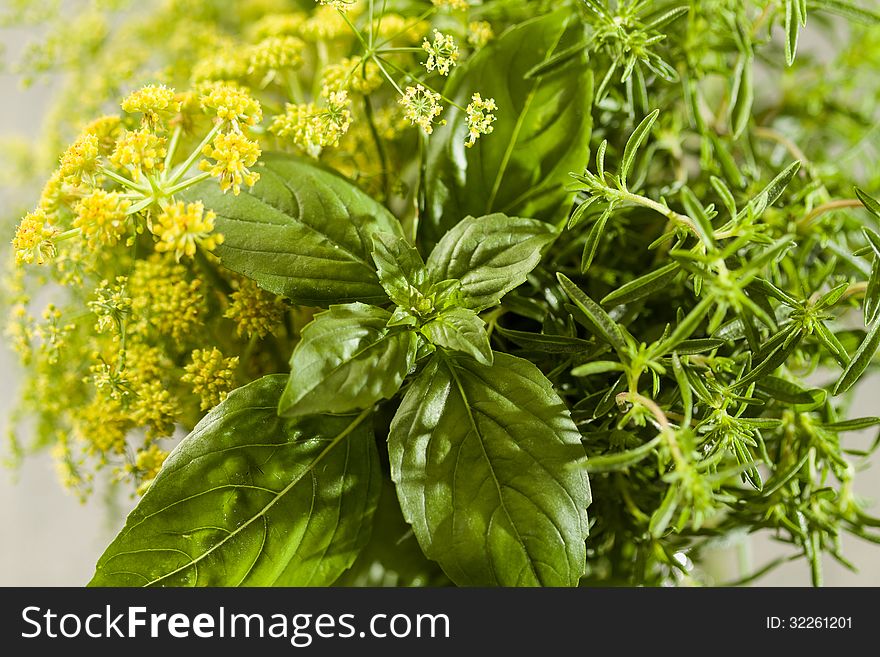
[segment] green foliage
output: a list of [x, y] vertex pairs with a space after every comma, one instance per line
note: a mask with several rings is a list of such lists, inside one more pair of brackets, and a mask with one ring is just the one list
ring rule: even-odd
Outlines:
[[[849, 433], [878, 430], [878, 408], [859, 416], [848, 409], [853, 395], [877, 369], [880, 334], [880, 152], [876, 141], [880, 14], [850, 0], [536, 1], [487, 0], [460, 14], [410, 2], [362, 3], [370, 12], [344, 14], [335, 27], [349, 36], [296, 35], [319, 46], [291, 70], [270, 75], [222, 71], [254, 91], [274, 119], [251, 127], [262, 148], [256, 185], [227, 195], [208, 182], [188, 186], [184, 198], [204, 203], [224, 241], [176, 254], [176, 292], [201, 290], [209, 322], [198, 332], [200, 348], [218, 344], [241, 361], [220, 360], [222, 379], [244, 384], [207, 413], [175, 416], [188, 433], [159, 471], [98, 565], [93, 585], [653, 585], [716, 583], [702, 568], [706, 550], [748, 534], [767, 533], [808, 564], [813, 583], [821, 585], [824, 554], [849, 567], [840, 543], [848, 534], [879, 544], [878, 523], [853, 488], [880, 441], [858, 450]], [[115, 332], [107, 340], [120, 355], [99, 382], [114, 393], [101, 409], [139, 409], [145, 389], [125, 347], [161, 349], [165, 358], [151, 368], [210, 387], [171, 333], [143, 334], [143, 294], [126, 303], [105, 284], [92, 307]], [[393, 11], [414, 20], [421, 13], [462, 48], [448, 77], [417, 60], [421, 34], [403, 46], [368, 18]], [[146, 196], [128, 242], [89, 263], [107, 280], [155, 256], [159, 209]], [[349, 57], [346, 105], [323, 91], [328, 42]], [[212, 26], [242, 36], [282, 26], [256, 9]], [[45, 407], [48, 351], [63, 321], [40, 332], [34, 399]], [[276, 127], [307, 98], [323, 124], [299, 124], [294, 145]], [[835, 54], [817, 53], [814, 36], [846, 29]], [[493, 99], [495, 120], [480, 125], [474, 94]], [[417, 135], [382, 117], [390, 106], [422, 129]], [[484, 20], [496, 35], [483, 44], [463, 27]], [[92, 319], [76, 333], [81, 354], [96, 342]], [[85, 267], [65, 252], [56, 277]], [[60, 408], [38, 415], [44, 437]], [[81, 365], [58, 378], [78, 383], [86, 376]], [[745, 582], [766, 571], [758, 567], [730, 576]], [[158, 195], [178, 191], [157, 173]], [[360, 127], [344, 127], [345, 111], [359, 115]], [[370, 74], [390, 84], [371, 89]]]
[[91, 586], [319, 586], [332, 584], [353, 562], [369, 538], [381, 483], [381, 471], [369, 411], [355, 417], [314, 416], [294, 421], [280, 419], [275, 412], [285, 376], [273, 375], [244, 386], [210, 412], [174, 451], [120, 533], [100, 559]]

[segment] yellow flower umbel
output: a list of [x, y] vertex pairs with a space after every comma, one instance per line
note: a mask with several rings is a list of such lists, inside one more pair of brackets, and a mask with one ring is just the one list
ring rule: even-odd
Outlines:
[[93, 134], [87, 132], [80, 135], [77, 139], [61, 156], [59, 169], [61, 177], [74, 183], [78, 183], [82, 180], [91, 176], [97, 171], [100, 155], [98, 138]]
[[130, 205], [129, 201], [116, 192], [107, 192], [101, 189], [96, 189], [91, 194], [80, 201], [75, 207], [76, 216], [73, 222], [74, 228], [80, 228], [91, 249], [95, 249], [101, 246], [112, 246], [118, 243], [128, 230], [127, 217], [127, 211]]
[[95, 325], [95, 331], [100, 334], [115, 331], [117, 335], [122, 333], [124, 325], [132, 310], [132, 299], [128, 296], [126, 288], [127, 277], [118, 276], [114, 285], [104, 279], [95, 291], [96, 300], [88, 302], [88, 307], [97, 315], [97, 321]]
[[273, 79], [280, 70], [291, 69], [301, 66], [303, 60], [302, 55], [305, 45], [301, 39], [291, 36], [275, 36], [264, 39], [251, 48], [247, 73], [263, 78], [261, 84], [265, 85]]
[[194, 393], [200, 397], [200, 408], [204, 411], [212, 408], [224, 400], [228, 394], [235, 386], [235, 371], [239, 361], [239, 357], [224, 358], [222, 352], [216, 348], [208, 350], [195, 349], [192, 353], [191, 362], [184, 367], [186, 373], [180, 378], [184, 382], [190, 383]]
[[148, 85], [130, 94], [121, 104], [121, 108], [128, 113], [141, 113], [146, 127], [155, 130], [161, 120], [167, 120], [180, 110], [180, 103], [177, 99], [174, 90], [162, 85]]
[[132, 331], [136, 334], [146, 336], [158, 334], [168, 336], [177, 341], [187, 338], [200, 326], [206, 308], [202, 284], [199, 279], [189, 280], [187, 268], [162, 254], [154, 254], [147, 260], [137, 260], [129, 280], [129, 293], [132, 300], [132, 310], [135, 321]]
[[252, 126], [262, 121], [262, 110], [259, 102], [251, 96], [246, 89], [228, 84], [216, 83], [207, 87], [200, 99], [203, 109], [212, 110], [220, 123], [229, 122], [234, 130], [239, 131], [242, 125]]
[[93, 135], [97, 140], [98, 148], [101, 155], [108, 155], [114, 150], [116, 143], [122, 132], [122, 124], [119, 116], [107, 115], [98, 118], [92, 121], [84, 127], [84, 132]]
[[468, 44], [477, 49], [484, 47], [494, 36], [494, 32], [489, 22], [485, 21], [473, 21], [468, 24], [468, 33], [467, 40]]
[[144, 173], [148, 174], [161, 170], [166, 153], [165, 138], [156, 135], [146, 129], [141, 129], [136, 131], [129, 131], [118, 141], [115, 149], [110, 158], [112, 163], [119, 168], [129, 168], [137, 177]]
[[440, 75], [448, 75], [451, 67], [455, 65], [459, 56], [459, 50], [452, 36], [444, 34], [435, 29], [433, 32], [434, 36], [433, 42], [429, 42], [426, 37], [423, 42], [422, 48], [428, 55], [427, 60], [423, 63], [428, 71], [432, 71], [436, 70]]
[[152, 231], [159, 239], [155, 249], [160, 252], [173, 252], [177, 261], [184, 255], [191, 257], [195, 255], [197, 247], [210, 251], [223, 241], [223, 235], [213, 233], [216, 214], [212, 211], [205, 211], [202, 201], [186, 204], [180, 200], [165, 207], [152, 224]]
[[301, 105], [287, 105], [284, 114], [276, 116], [268, 131], [283, 139], [290, 139], [312, 157], [317, 157], [323, 147], [338, 146], [341, 138], [349, 129], [351, 122], [350, 102], [347, 91], [330, 91], [324, 88], [326, 107], [321, 108], [312, 103]]
[[16, 265], [35, 263], [42, 264], [54, 257], [56, 252], [53, 240], [58, 231], [49, 224], [48, 217], [42, 209], [38, 209], [24, 216], [17, 229], [12, 244], [15, 254]]
[[452, 10], [463, 11], [468, 10], [470, 6], [468, 0], [432, 0], [433, 5], [439, 8], [447, 8]]
[[497, 110], [497, 106], [493, 98], [482, 99], [480, 93], [473, 93], [471, 103], [466, 107], [468, 134], [466, 141], [466, 147], [472, 147], [478, 138], [482, 135], [490, 134], [494, 128], [492, 124], [496, 119], [495, 115], [489, 112]]
[[355, 0], [316, 0], [319, 5], [332, 7], [341, 11], [345, 11], [351, 7], [354, 4]]
[[405, 109], [405, 117], [414, 125], [419, 125], [426, 134], [430, 135], [433, 131], [433, 125], [435, 120], [444, 109], [440, 103], [441, 95], [424, 88], [421, 84], [414, 86], [407, 87], [405, 93], [398, 101]]
[[130, 464], [126, 466], [125, 471], [136, 476], [142, 482], [137, 489], [137, 495], [144, 495], [155, 478], [158, 474], [169, 453], [159, 447], [155, 442], [137, 452], [134, 464]]
[[224, 315], [235, 322], [238, 335], [250, 337], [262, 338], [273, 332], [282, 324], [286, 307], [278, 296], [260, 288], [255, 282], [249, 279], [243, 279], [240, 284], [239, 289], [231, 294], [231, 302]]
[[262, 152], [257, 143], [248, 139], [238, 132], [218, 134], [214, 139], [213, 144], [206, 145], [203, 150], [203, 154], [214, 161], [213, 164], [207, 160], [200, 161], [199, 168], [203, 171], [209, 172], [211, 176], [219, 178], [221, 191], [226, 192], [231, 188], [234, 194], [238, 196], [242, 184], [252, 187], [259, 180], [259, 174], [249, 170], [256, 162]]
[[383, 78], [377, 64], [373, 60], [368, 60], [365, 65], [361, 57], [343, 58], [337, 63], [326, 66], [323, 72], [322, 82], [325, 96], [332, 92], [351, 91], [366, 95], [376, 91], [383, 83]]

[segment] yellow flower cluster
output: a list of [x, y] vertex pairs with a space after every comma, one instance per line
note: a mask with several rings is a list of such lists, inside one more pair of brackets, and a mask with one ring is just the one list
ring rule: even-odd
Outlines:
[[301, 27], [307, 19], [306, 14], [299, 12], [293, 13], [272, 13], [264, 16], [254, 24], [251, 30], [253, 37], [257, 40], [263, 39], [268, 37], [287, 36], [295, 36], [300, 34]]
[[176, 97], [174, 90], [162, 85], [148, 85], [132, 93], [122, 101], [121, 106], [122, 110], [128, 113], [141, 113], [146, 127], [155, 130], [162, 119], [168, 119], [180, 110], [181, 104]]
[[55, 305], [49, 303], [42, 313], [43, 323], [36, 328], [35, 335], [39, 340], [40, 344], [39, 349], [46, 363], [53, 365], [57, 364], [61, 357], [61, 352], [65, 345], [66, 338], [76, 327], [70, 323], [61, 323], [62, 313]]
[[113, 150], [117, 141], [122, 133], [122, 122], [119, 116], [111, 115], [107, 115], [98, 118], [87, 124], [83, 132], [94, 136], [97, 140], [98, 150], [101, 155], [109, 155]]
[[184, 367], [185, 373], [180, 379], [190, 384], [194, 392], [200, 399], [201, 410], [209, 410], [224, 400], [228, 394], [235, 386], [235, 371], [239, 361], [238, 357], [225, 358], [220, 350], [215, 347], [209, 350], [195, 349], [191, 355], [191, 362]]
[[325, 95], [332, 92], [351, 91], [366, 95], [376, 91], [383, 83], [383, 78], [377, 64], [372, 60], [368, 60], [365, 65], [361, 57], [343, 58], [337, 63], [326, 66], [323, 72], [322, 82]]
[[443, 76], [448, 75], [451, 67], [455, 65], [459, 57], [459, 50], [452, 36], [444, 34], [435, 29], [433, 32], [434, 36], [433, 43], [425, 38], [422, 45], [422, 49], [428, 54], [428, 59], [423, 63], [428, 71], [436, 71]]
[[193, 67], [191, 75], [192, 81], [195, 85], [202, 85], [206, 83], [217, 83], [228, 84], [235, 81], [244, 79], [247, 75], [249, 60], [239, 52], [228, 52], [224, 51], [198, 61]]
[[231, 301], [223, 316], [232, 319], [236, 325], [238, 335], [242, 336], [262, 338], [271, 333], [275, 332], [282, 323], [286, 307], [279, 297], [261, 288], [250, 279], [242, 279], [238, 289], [231, 294]]
[[104, 279], [95, 290], [96, 299], [88, 303], [88, 307], [94, 312], [98, 319], [95, 325], [96, 332], [101, 334], [114, 330], [118, 334], [122, 334], [125, 321], [132, 313], [132, 300], [127, 294], [126, 286], [128, 278], [123, 276], [118, 276], [114, 284]]
[[166, 145], [166, 138], [155, 134], [148, 129], [144, 128], [136, 131], [127, 131], [118, 141], [110, 159], [114, 166], [131, 170], [138, 177], [144, 173], [149, 174], [162, 168], [164, 158], [167, 152]]
[[169, 453], [159, 447], [156, 443], [152, 443], [137, 453], [134, 463], [126, 466], [125, 471], [137, 477], [142, 482], [137, 490], [137, 495], [143, 495], [147, 491], [160, 470]]
[[96, 135], [87, 132], [80, 135], [76, 140], [61, 156], [59, 168], [61, 177], [76, 183], [80, 182], [83, 178], [93, 175], [97, 170], [99, 157], [99, 142]]
[[467, 40], [468, 44], [477, 49], [484, 47], [488, 42], [494, 38], [494, 32], [489, 22], [485, 21], [473, 21], [468, 24], [468, 33]]
[[313, 42], [334, 40], [349, 36], [352, 34], [344, 18], [336, 8], [327, 5], [317, 7], [310, 17], [300, 26], [300, 33], [303, 38]]
[[154, 254], [148, 260], [136, 260], [129, 282], [129, 292], [132, 299], [132, 308], [135, 319], [135, 331], [144, 335], [150, 334], [151, 330], [179, 341], [189, 336], [199, 324], [205, 308], [205, 304], [201, 281], [197, 279], [189, 280], [186, 267], [165, 256]]
[[126, 436], [131, 426], [130, 421], [121, 403], [118, 399], [109, 398], [98, 392], [90, 403], [74, 411], [74, 421], [75, 431], [80, 441], [85, 444], [89, 453], [103, 457], [112, 454], [123, 454], [126, 446]]
[[169, 436], [173, 434], [179, 413], [179, 407], [176, 401], [161, 380], [154, 379], [148, 381], [138, 382], [134, 388], [134, 393], [129, 414], [136, 426], [144, 426], [148, 428], [147, 437], [152, 438]]
[[468, 135], [465, 146], [472, 147], [480, 136], [490, 134], [494, 129], [493, 123], [496, 119], [495, 115], [490, 112], [497, 110], [497, 106], [493, 98], [482, 99], [480, 93], [473, 93], [471, 102], [466, 108]]
[[173, 252], [177, 261], [184, 255], [191, 257], [195, 255], [197, 247], [210, 251], [223, 242], [223, 235], [213, 233], [216, 214], [212, 211], [206, 211], [201, 201], [187, 204], [181, 201], [168, 204], [154, 221], [151, 230], [159, 239], [155, 249], [160, 252]]
[[247, 72], [253, 75], [273, 77], [276, 72], [286, 68], [296, 68], [302, 64], [305, 45], [301, 39], [291, 36], [272, 36], [264, 39], [250, 49], [249, 62]]
[[79, 202], [75, 207], [76, 216], [73, 222], [73, 227], [81, 229], [83, 235], [92, 249], [103, 245], [112, 246], [118, 243], [128, 230], [127, 211], [130, 205], [129, 201], [116, 192], [108, 192], [102, 189], [98, 188]]
[[341, 11], [345, 11], [351, 7], [354, 3], [354, 0], [317, 0], [319, 5], [324, 5], [332, 7]]
[[42, 264], [54, 257], [56, 252], [53, 239], [58, 232], [50, 224], [46, 214], [41, 208], [25, 215], [18, 227], [12, 243], [15, 254], [16, 264], [30, 264], [35, 262]]
[[436, 7], [441, 8], [446, 8], [458, 11], [467, 11], [470, 7], [468, 0], [432, 0], [432, 4]]
[[219, 122], [229, 122], [237, 132], [240, 128], [240, 124], [251, 126], [255, 125], [262, 120], [262, 111], [260, 103], [250, 95], [246, 89], [229, 84], [215, 83], [207, 87], [201, 96], [200, 101], [203, 108], [207, 110], [212, 110]]
[[405, 108], [404, 116], [414, 125], [419, 125], [426, 134], [432, 134], [435, 120], [444, 109], [440, 103], [441, 95], [424, 88], [420, 83], [415, 86], [409, 86], [398, 102]]
[[323, 147], [338, 146], [341, 138], [349, 129], [351, 122], [350, 102], [347, 91], [331, 91], [325, 95], [326, 107], [319, 107], [311, 103], [302, 105], [287, 104], [285, 114], [277, 116], [268, 130], [282, 139], [290, 139], [307, 153], [315, 157], [319, 155]]
[[238, 196], [242, 184], [252, 187], [259, 179], [259, 174], [248, 169], [255, 164], [261, 153], [258, 143], [248, 139], [238, 132], [218, 134], [214, 139], [213, 143], [205, 146], [202, 154], [215, 161], [202, 160], [199, 165], [200, 169], [208, 172], [211, 176], [219, 178], [220, 188], [225, 192], [231, 188], [234, 194]]

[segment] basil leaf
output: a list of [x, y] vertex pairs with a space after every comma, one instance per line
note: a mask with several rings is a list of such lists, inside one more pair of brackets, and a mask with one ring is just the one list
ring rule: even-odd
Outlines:
[[408, 306], [414, 292], [422, 290], [427, 278], [427, 273], [422, 259], [417, 250], [402, 237], [385, 233], [379, 233], [373, 236], [373, 248], [372, 255], [377, 271], [380, 283], [392, 301], [401, 306]]
[[370, 418], [366, 412], [357, 418], [317, 416], [294, 422], [277, 417], [275, 410], [286, 376], [270, 375], [237, 390], [205, 416], [170, 455], [149, 490], [128, 517], [124, 528], [100, 558], [90, 586], [318, 586], [332, 584], [352, 563], [369, 538], [382, 476]]
[[530, 219], [510, 217], [498, 213], [482, 217], [467, 217], [446, 233], [431, 253], [426, 264], [432, 281], [455, 279], [461, 280], [461, 303], [464, 307], [478, 311], [497, 304], [506, 293], [522, 284], [541, 258], [541, 249], [556, 238], [556, 230], [546, 223]]
[[345, 179], [314, 164], [288, 155], [268, 153], [262, 156], [259, 181], [250, 192], [243, 190], [239, 196], [225, 195], [219, 191], [215, 182], [207, 181], [189, 190], [186, 196], [202, 200], [208, 208], [216, 212], [216, 231], [224, 236], [224, 242], [215, 250], [223, 266], [255, 280], [261, 287], [302, 304], [323, 306], [350, 301], [381, 302], [387, 298], [377, 277], [370, 253], [373, 247], [371, 236], [378, 232], [402, 235], [398, 221], [382, 206]]
[[319, 413], [344, 413], [366, 408], [378, 401], [394, 395], [415, 363], [419, 339], [412, 330], [386, 327], [392, 315], [383, 309], [363, 304], [332, 305], [329, 310], [321, 313], [302, 331], [302, 338], [291, 355], [291, 372], [279, 405], [279, 414], [289, 417]]
[[568, 214], [574, 193], [566, 188], [570, 171], [582, 171], [588, 163], [591, 128], [592, 77], [583, 54], [578, 54], [564, 66], [528, 79], [527, 74], [580, 42], [584, 35], [578, 19], [568, 8], [516, 25], [468, 59], [452, 73], [443, 94], [461, 107], [467, 107], [475, 90], [497, 102], [498, 116], [491, 138], [479, 139], [473, 147], [466, 149], [467, 115], [451, 103], [444, 115], [449, 124], [429, 140], [425, 177], [426, 215], [420, 223], [420, 240], [431, 246], [462, 217], [500, 212], [555, 222]]
[[585, 571], [585, 541], [588, 530], [586, 511], [591, 499], [588, 479], [582, 468], [572, 467], [581, 451], [580, 436], [564, 404], [542, 374], [532, 363], [498, 352], [491, 367], [470, 360], [435, 356], [410, 387], [391, 425], [388, 450], [402, 509], [426, 555], [438, 562], [455, 584], [487, 586], [575, 586]]
[[434, 345], [466, 353], [482, 363], [490, 365], [493, 359], [493, 355], [483, 320], [473, 311], [463, 308], [453, 308], [442, 313], [437, 317], [427, 322], [420, 328], [420, 332]]

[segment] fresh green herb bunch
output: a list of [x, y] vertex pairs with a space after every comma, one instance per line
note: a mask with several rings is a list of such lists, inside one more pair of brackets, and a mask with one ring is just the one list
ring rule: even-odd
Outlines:
[[[573, 0], [553, 3], [506, 0], [303, 1], [282, 3], [168, 2], [156, 10], [125, 9], [115, 19], [91, 9], [24, 56], [30, 74], [59, 69], [69, 85], [47, 130], [47, 149], [62, 162], [15, 233], [9, 335], [29, 370], [19, 417], [37, 417], [35, 448], [55, 448], [67, 483], [85, 494], [93, 471], [109, 465], [143, 496], [98, 564], [94, 585], [648, 585], [713, 582], [700, 565], [706, 549], [730, 537], [767, 531], [805, 559], [818, 586], [823, 554], [848, 564], [839, 544], [846, 533], [879, 543], [878, 524], [854, 492], [855, 475], [872, 454], [845, 448], [843, 434], [880, 425], [880, 417], [851, 417], [845, 402], [873, 366], [880, 342], [880, 176], [875, 172], [880, 15], [849, 0]], [[830, 53], [812, 44], [845, 33], [843, 49]], [[20, 20], [35, 7], [16, 3]], [[38, 312], [48, 288], [54, 304]]]

